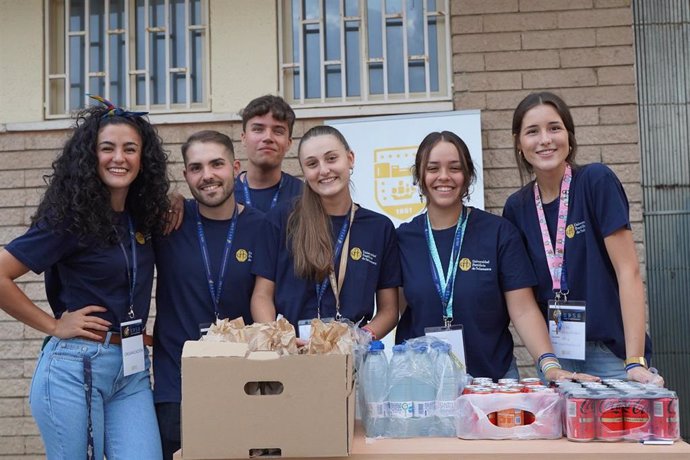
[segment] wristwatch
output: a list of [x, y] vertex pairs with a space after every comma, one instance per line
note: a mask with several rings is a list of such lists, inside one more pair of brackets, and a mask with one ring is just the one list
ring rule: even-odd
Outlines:
[[628, 357], [630, 358], [626, 358], [624, 362], [625, 366], [627, 366], [631, 364], [639, 364], [645, 368], [648, 368], [647, 362], [645, 358], [643, 357]]

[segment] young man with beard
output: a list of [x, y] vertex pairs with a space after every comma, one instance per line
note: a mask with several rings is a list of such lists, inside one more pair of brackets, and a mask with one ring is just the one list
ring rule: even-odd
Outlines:
[[279, 96], [265, 95], [251, 101], [242, 111], [242, 130], [241, 139], [248, 159], [247, 170], [240, 173], [236, 180], [237, 202], [267, 212], [278, 203], [288, 202], [301, 194], [303, 182], [289, 174], [282, 171], [282, 162], [292, 143], [292, 135], [295, 118], [294, 112], [286, 101]]
[[263, 218], [263, 212], [235, 203], [235, 180], [240, 168], [239, 161], [235, 159], [232, 142], [228, 136], [215, 131], [200, 131], [190, 136], [182, 148], [184, 163], [184, 177], [195, 199], [185, 200], [183, 222], [177, 231], [155, 241], [157, 280], [156, 298], [157, 312], [154, 330], [154, 396], [165, 460], [170, 458], [180, 447], [181, 359], [183, 345], [186, 340], [197, 340], [208, 326], [217, 318], [235, 318], [242, 316], [247, 324], [252, 322], [249, 306], [254, 283], [250, 268], [256, 233]]

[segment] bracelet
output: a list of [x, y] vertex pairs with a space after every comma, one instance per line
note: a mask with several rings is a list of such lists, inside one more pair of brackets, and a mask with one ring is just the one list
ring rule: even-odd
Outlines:
[[366, 331], [372, 336], [372, 340], [377, 340], [377, 337], [373, 330], [367, 325], [363, 326], [362, 329]]
[[548, 370], [553, 369], [562, 369], [562, 368], [559, 362], [555, 361], [550, 361], [552, 362], [547, 362], [542, 368], [541, 366], [542, 375], [543, 373], [546, 378], [546, 374]]
[[625, 371], [627, 372], [634, 368], [639, 367], [645, 367], [638, 363], [632, 363], [625, 366]]
[[552, 358], [557, 359], [556, 355], [554, 353], [548, 352], [546, 353], [544, 353], [538, 358], [537, 363], [539, 367], [541, 367], [541, 363], [544, 359], [548, 358]]

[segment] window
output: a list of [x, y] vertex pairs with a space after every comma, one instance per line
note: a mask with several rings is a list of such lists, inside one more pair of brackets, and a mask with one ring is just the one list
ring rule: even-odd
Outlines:
[[45, 0], [46, 98], [45, 110], [48, 118], [68, 116], [72, 111], [88, 105], [86, 93], [101, 95], [117, 105], [158, 113], [203, 110], [208, 110], [209, 73], [208, 66], [208, 0]]
[[451, 74], [450, 20], [448, 0], [278, 0], [279, 14], [282, 21], [280, 57], [282, 74], [281, 89], [284, 96], [295, 105], [310, 106], [444, 100], [451, 98]]

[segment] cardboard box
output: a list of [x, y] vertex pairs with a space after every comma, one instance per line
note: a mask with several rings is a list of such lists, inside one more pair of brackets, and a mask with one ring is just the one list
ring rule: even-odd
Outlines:
[[[182, 454], [185, 460], [202, 459], [249, 458], [254, 449], [280, 449], [280, 457], [329, 457], [349, 455], [354, 434], [354, 408], [355, 398], [352, 357], [344, 355], [301, 355], [281, 356], [273, 352], [255, 352], [247, 355], [247, 344], [189, 341], [184, 346], [182, 358]], [[257, 387], [256, 382], [280, 382], [283, 391], [279, 394], [263, 395], [251, 394]]]

